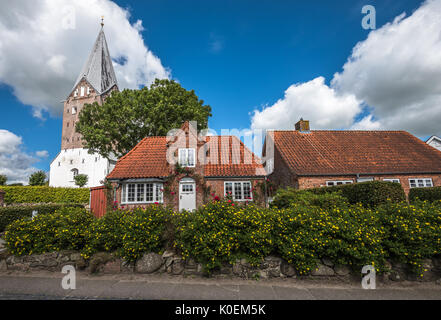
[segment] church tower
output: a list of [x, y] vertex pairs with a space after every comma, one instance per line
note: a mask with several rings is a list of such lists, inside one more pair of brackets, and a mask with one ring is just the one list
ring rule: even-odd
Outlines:
[[117, 159], [106, 159], [97, 154], [89, 154], [87, 149], [83, 148], [82, 134], [76, 133], [75, 127], [79, 117], [79, 114], [85, 104], [91, 104], [95, 102], [101, 105], [112, 92], [119, 90], [116, 77], [103, 28], [104, 24], [101, 22], [101, 29], [90, 54], [79, 75], [72, 89], [64, 103], [62, 132], [61, 151], [53, 161], [50, 166], [50, 174], [49, 185], [55, 187], [75, 187], [74, 177], [79, 174], [85, 174], [90, 178], [86, 187], [93, 187], [102, 185], [102, 181], [113, 168]]
[[96, 102], [101, 105], [109, 94], [113, 91], [118, 89], [117, 81], [108, 48], [103, 28], [100, 31], [92, 50], [87, 61], [83, 67], [79, 75], [71, 92], [64, 103], [63, 122], [61, 150], [67, 149], [82, 148], [83, 145], [81, 135], [75, 132], [75, 127], [79, 113], [85, 104], [90, 104]]

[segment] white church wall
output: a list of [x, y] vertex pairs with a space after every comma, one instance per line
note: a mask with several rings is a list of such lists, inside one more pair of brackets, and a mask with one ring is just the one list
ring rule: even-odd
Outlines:
[[50, 165], [50, 176], [49, 185], [53, 187], [76, 187], [74, 180], [74, 174], [73, 170], [77, 170], [78, 174], [86, 174], [88, 177], [88, 184], [84, 187], [94, 187], [102, 185], [101, 181], [113, 170], [115, 164], [104, 158], [98, 154], [88, 154], [87, 149], [79, 148], [74, 149], [68, 149], [62, 150]]

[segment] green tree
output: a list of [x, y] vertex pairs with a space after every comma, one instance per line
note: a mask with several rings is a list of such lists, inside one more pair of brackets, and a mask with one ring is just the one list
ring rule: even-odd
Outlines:
[[79, 174], [74, 177], [75, 183], [75, 184], [81, 188], [85, 186], [87, 184], [88, 180], [88, 175], [83, 174]]
[[45, 185], [46, 179], [46, 173], [43, 171], [38, 171], [34, 173], [29, 177], [29, 185], [32, 186], [41, 186]]
[[6, 185], [7, 180], [7, 176], [5, 175], [0, 175], [0, 185]]
[[131, 90], [127, 89], [120, 92], [113, 92], [101, 107], [98, 103], [85, 105], [79, 115], [79, 119], [75, 130], [83, 136], [83, 146], [93, 152], [97, 152], [103, 156], [108, 158], [112, 152], [118, 157], [123, 156], [135, 146], [139, 141], [148, 136], [165, 136], [171, 129], [180, 128], [184, 121], [197, 121], [199, 131], [208, 127], [208, 119], [211, 115], [211, 109], [210, 105], [204, 105], [204, 101], [199, 99], [193, 90], [189, 91], [185, 89], [177, 82], [170, 80], [157, 80], [149, 87], [145, 87], [140, 90]]

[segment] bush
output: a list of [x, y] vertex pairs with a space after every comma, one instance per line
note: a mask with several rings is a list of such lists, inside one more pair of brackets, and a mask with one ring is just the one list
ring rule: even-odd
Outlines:
[[380, 181], [374, 181], [370, 182], [367, 182], [352, 184], [328, 187], [323, 187], [308, 190], [317, 194], [340, 192], [343, 197], [347, 198], [350, 204], [355, 204], [360, 203], [364, 206], [373, 208], [377, 206], [391, 201], [397, 203], [401, 202], [406, 200], [406, 196], [402, 187], [401, 184], [397, 183]]
[[381, 227], [378, 216], [370, 210], [359, 205], [341, 209], [335, 208], [326, 211], [319, 208], [311, 208], [293, 204], [290, 208], [277, 211], [278, 219], [275, 229], [277, 240], [277, 250], [284, 259], [293, 264], [297, 271], [302, 275], [308, 274], [315, 269], [320, 259], [325, 258], [329, 259], [336, 264], [347, 265], [360, 270], [363, 265], [374, 265], [379, 271], [383, 269], [385, 260], [381, 244], [385, 234]]
[[83, 252], [83, 257], [87, 259], [94, 253], [100, 251], [112, 252], [116, 251], [117, 255], [128, 261], [134, 262], [141, 257], [146, 252], [160, 252], [165, 244], [164, 236], [167, 220], [171, 216], [171, 212], [161, 206], [154, 205], [143, 209], [140, 208], [129, 211], [119, 210], [107, 213], [104, 217], [93, 222], [89, 230], [87, 244]]
[[408, 264], [415, 273], [422, 273], [423, 264], [423, 260], [432, 258], [434, 256], [441, 253], [441, 202], [432, 203], [419, 201], [413, 204], [402, 203], [400, 204], [389, 203], [382, 206], [377, 209], [376, 214], [380, 217], [381, 223], [387, 233], [387, 237], [383, 244], [390, 258], [396, 261]]
[[319, 207], [325, 209], [329, 209], [335, 207], [343, 207], [347, 206], [347, 199], [340, 195], [340, 192], [330, 193], [317, 194], [306, 190], [299, 190], [292, 188], [288, 188], [284, 189], [278, 189], [272, 202], [271, 207], [280, 209], [287, 208], [293, 204], [296, 204], [304, 206], [308, 206]]
[[418, 199], [423, 201], [427, 201], [432, 202], [441, 200], [441, 187], [432, 187], [430, 188], [414, 188], [410, 189], [409, 196], [409, 201], [412, 202], [416, 201]]
[[5, 203], [8, 204], [37, 203], [89, 203], [90, 190], [86, 188], [56, 188], [44, 186], [25, 186], [21, 187], [15, 186], [0, 187], [6, 192], [5, 197]]
[[52, 213], [57, 210], [61, 209], [61, 208], [66, 206], [73, 207], [85, 207], [80, 204], [63, 205], [65, 204], [49, 204], [47, 205], [40, 205], [20, 206], [16, 206], [0, 207], [0, 232], [3, 232], [8, 225], [14, 221], [18, 220], [25, 217], [32, 217], [32, 212], [37, 210], [39, 214]]
[[134, 261], [142, 257], [145, 252], [161, 252], [164, 247], [167, 240], [164, 238], [166, 227], [167, 219], [171, 216], [172, 212], [159, 205], [154, 205], [144, 209], [136, 209], [124, 215], [122, 230], [123, 237], [122, 240], [122, 246], [118, 254], [124, 259], [128, 261]]
[[81, 251], [85, 246], [88, 234], [87, 230], [89, 229], [91, 224], [95, 219], [89, 212], [84, 209], [76, 208], [63, 208], [56, 211], [52, 214], [38, 214], [34, 219], [25, 218], [12, 222], [7, 228], [4, 238], [8, 249], [11, 254], [18, 255], [39, 254], [49, 252], [64, 250], [76, 250]]
[[275, 216], [273, 211], [261, 208], [254, 205], [239, 206], [230, 200], [210, 203], [193, 212], [174, 213], [174, 219], [176, 234], [175, 246], [180, 250], [185, 259], [192, 258], [203, 265], [205, 271], [209, 273], [213, 269], [221, 267], [224, 262], [232, 264], [238, 259], [245, 258], [252, 264], [260, 263], [262, 259], [273, 251], [274, 245], [273, 229], [275, 221]]

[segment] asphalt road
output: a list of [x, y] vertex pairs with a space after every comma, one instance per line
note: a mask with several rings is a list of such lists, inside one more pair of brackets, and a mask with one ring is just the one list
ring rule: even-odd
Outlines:
[[77, 275], [76, 290], [64, 290], [61, 286], [61, 280], [64, 274], [0, 274], [0, 299], [137, 299], [160, 300], [273, 300], [401, 300], [441, 300], [441, 285], [414, 283], [402, 283], [379, 287], [375, 290], [363, 290], [360, 285], [354, 283], [346, 284], [299, 280], [258, 281], [211, 279], [194, 279], [153, 276], [97, 276]]

